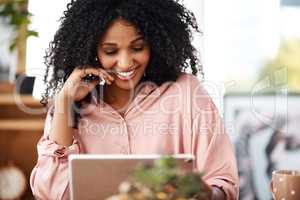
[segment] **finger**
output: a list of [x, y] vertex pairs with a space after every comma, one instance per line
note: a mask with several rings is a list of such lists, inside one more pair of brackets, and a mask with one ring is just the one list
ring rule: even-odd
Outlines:
[[80, 77], [83, 78], [89, 74], [96, 75], [94, 76], [99, 76], [99, 71], [95, 68], [83, 68], [85, 69], [81, 69], [80, 73]]
[[75, 68], [72, 72], [70, 76], [71, 77], [78, 79], [81, 79], [81, 77], [80, 77], [82, 73], [84, 73], [83, 69], [77, 68]]
[[114, 77], [111, 75], [105, 70], [101, 68], [99, 68], [99, 71], [103, 73], [108, 77], [110, 81], [114, 81]]
[[99, 71], [99, 75], [102, 79], [106, 80], [104, 81], [109, 84], [109, 85], [113, 83], [112, 82], [106, 74], [107, 73], [102, 72], [104, 71]]

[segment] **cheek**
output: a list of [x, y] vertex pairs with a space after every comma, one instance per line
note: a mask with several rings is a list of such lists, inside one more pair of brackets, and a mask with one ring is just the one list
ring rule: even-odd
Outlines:
[[150, 58], [150, 53], [149, 52], [146, 52], [142, 53], [138, 56], [137, 60], [142, 64], [144, 65], [148, 65]]
[[114, 59], [106, 57], [107, 56], [101, 56], [99, 61], [100, 61], [101, 64], [103, 68], [108, 69], [114, 66], [115, 61], [114, 60]]

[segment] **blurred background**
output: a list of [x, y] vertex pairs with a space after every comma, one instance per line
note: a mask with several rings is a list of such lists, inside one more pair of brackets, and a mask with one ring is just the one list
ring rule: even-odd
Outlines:
[[[204, 84], [223, 116], [227, 131], [235, 147], [240, 177], [240, 199], [271, 199], [269, 184], [272, 171], [276, 169], [300, 169], [300, 163], [297, 159], [300, 155], [300, 139], [298, 123], [300, 100], [300, 0], [246, 0], [242, 1], [192, 0], [184, 0], [183, 3], [195, 13], [202, 33], [194, 36], [194, 44], [199, 51], [199, 56], [203, 65], [205, 77]], [[29, 174], [36, 161], [36, 143], [42, 134], [45, 111], [39, 103], [44, 88], [43, 77], [45, 67], [43, 63], [44, 54], [59, 25], [59, 20], [69, 0], [0, 0], [0, 166], [0, 200], [7, 190], [14, 198], [33, 199], [28, 184]], [[4, 178], [4, 169], [12, 175]]]

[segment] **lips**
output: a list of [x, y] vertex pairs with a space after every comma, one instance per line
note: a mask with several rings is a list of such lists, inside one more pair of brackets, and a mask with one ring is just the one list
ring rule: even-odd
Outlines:
[[132, 75], [134, 73], [135, 69], [133, 69], [133, 70], [125, 72], [115, 72], [118, 74], [122, 76], [126, 76], [125, 77]]
[[122, 80], [128, 80], [132, 78], [133, 78], [136, 73], [136, 68], [132, 69], [131, 71], [121, 72], [115, 72], [115, 73], [119, 79], [120, 78]]

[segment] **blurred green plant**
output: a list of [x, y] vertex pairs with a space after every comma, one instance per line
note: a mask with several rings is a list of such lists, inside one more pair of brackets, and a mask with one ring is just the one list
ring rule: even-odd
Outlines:
[[273, 83], [282, 83], [287, 85], [289, 92], [300, 92], [300, 38], [294, 38], [292, 39], [284, 40], [281, 44], [276, 55], [272, 60], [268, 61], [261, 71], [260, 75], [260, 79], [264, 78], [269, 77]]
[[31, 22], [30, 18], [32, 15], [27, 9], [28, 0], [0, 0], [0, 17], [4, 18], [5, 20], [8, 24], [9, 25], [13, 27], [15, 33], [14, 37], [10, 43], [9, 50], [12, 51], [16, 48], [17, 44], [22, 36], [20, 31], [24, 26], [25, 28], [25, 41], [28, 37], [33, 36], [38, 37], [38, 33], [35, 31], [28, 29], [27, 27]]
[[205, 199], [206, 193], [203, 191], [204, 189], [201, 173], [187, 172], [180, 169], [176, 164], [176, 160], [172, 157], [164, 157], [160, 159], [155, 161], [153, 165], [141, 165], [136, 168], [132, 173], [130, 179], [132, 180], [123, 182], [120, 186], [120, 190], [121, 196], [116, 196], [109, 199], [125, 200], [129, 199], [134, 200], [176, 200]]

